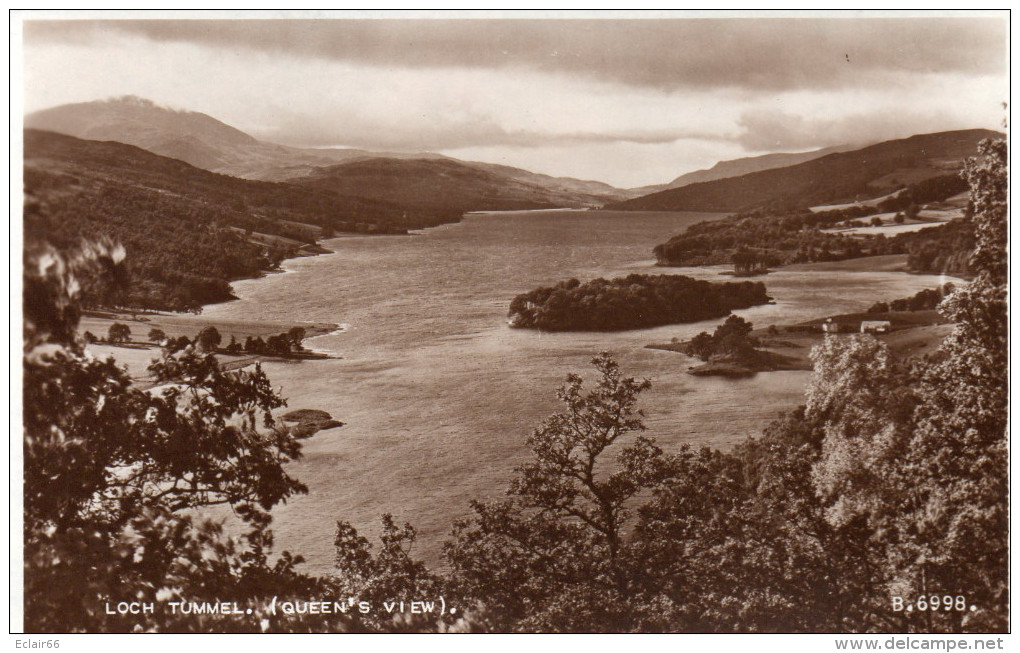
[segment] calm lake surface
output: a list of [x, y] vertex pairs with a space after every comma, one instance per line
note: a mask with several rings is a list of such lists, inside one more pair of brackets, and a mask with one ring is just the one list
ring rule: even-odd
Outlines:
[[[686, 338], [713, 327], [722, 320], [618, 333], [547, 333], [510, 329], [505, 321], [509, 302], [517, 294], [575, 276], [583, 281], [632, 273], [678, 273], [722, 282], [721, 269], [654, 268], [650, 248], [693, 223], [713, 216], [705, 214], [550, 211], [468, 215], [462, 222], [407, 236], [338, 238], [324, 244], [336, 254], [286, 261], [286, 273], [233, 284], [240, 300], [205, 308], [204, 315], [228, 319], [339, 323], [343, 331], [305, 341], [308, 346], [342, 356], [342, 360], [266, 364], [265, 369], [293, 408], [321, 408], [347, 424], [306, 440], [304, 458], [290, 471], [309, 486], [309, 492], [274, 510], [277, 547], [304, 555], [308, 571], [327, 572], [332, 566], [335, 520], [349, 520], [375, 543], [380, 515], [387, 512], [419, 528], [416, 553], [435, 564], [454, 520], [469, 515], [469, 500], [501, 496], [517, 464], [528, 458], [525, 436], [544, 418], [559, 409], [554, 393], [568, 372], [577, 371], [590, 378], [590, 358], [601, 349], [614, 351], [626, 374], [651, 379], [653, 388], [641, 397], [649, 433], [669, 452], [686, 443], [726, 448], [759, 431], [781, 411], [802, 403], [807, 372], [775, 372], [746, 379], [696, 378], [683, 373], [692, 360], [672, 352], [643, 349], [646, 344]], [[736, 312], [759, 326], [796, 322], [831, 314], [863, 310], [876, 301], [905, 297], [940, 283], [940, 277], [890, 272], [829, 272], [779, 271], [761, 278], [777, 303]]]

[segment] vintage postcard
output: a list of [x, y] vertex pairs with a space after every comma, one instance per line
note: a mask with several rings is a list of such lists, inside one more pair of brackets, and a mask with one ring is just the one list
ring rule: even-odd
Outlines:
[[25, 12], [13, 12], [12, 205], [22, 271], [11, 304], [20, 311], [23, 342], [12, 444], [12, 488], [12, 630], [22, 648], [55, 648], [73, 633], [698, 633], [702, 647], [733, 634], [784, 633], [792, 651], [825, 648], [1002, 648], [1010, 633], [1007, 268], [1009, 11], [817, 12]]

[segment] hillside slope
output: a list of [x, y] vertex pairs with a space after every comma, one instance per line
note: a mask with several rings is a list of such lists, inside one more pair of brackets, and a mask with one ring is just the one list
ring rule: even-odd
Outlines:
[[83, 238], [111, 237], [125, 245], [133, 280], [124, 304], [144, 307], [182, 309], [231, 298], [227, 281], [257, 275], [285, 257], [316, 250], [315, 241], [336, 231], [403, 233], [406, 227], [428, 226], [459, 219], [459, 214], [443, 213], [280, 183], [245, 180], [218, 174], [123, 143], [90, 141], [50, 132], [25, 130], [25, 242], [47, 241], [61, 248], [72, 248]]
[[604, 196], [594, 195], [582, 186], [572, 186], [550, 177], [537, 181], [538, 175], [507, 167], [468, 163], [450, 159], [402, 159], [372, 158], [316, 169], [306, 175], [287, 180], [292, 183], [306, 187], [391, 201], [423, 210], [453, 212], [492, 210], [509, 210], [595, 206], [604, 203]]
[[848, 202], [887, 194], [910, 184], [960, 169], [964, 160], [976, 151], [977, 143], [986, 138], [1003, 136], [997, 132], [979, 129], [933, 133], [885, 142], [848, 152], [835, 153], [792, 166], [762, 171], [736, 177], [687, 185], [607, 206], [612, 210], [693, 211], [733, 212], [765, 207], [775, 209], [791, 209], [829, 203]]
[[786, 167], [817, 159], [830, 154], [858, 149], [860, 145], [839, 145], [808, 152], [798, 153], [786, 153], [780, 152], [723, 161], [718, 162], [710, 168], [691, 172], [680, 176], [663, 186], [660, 190], [678, 188], [696, 183], [700, 183], [744, 175], [771, 169]]

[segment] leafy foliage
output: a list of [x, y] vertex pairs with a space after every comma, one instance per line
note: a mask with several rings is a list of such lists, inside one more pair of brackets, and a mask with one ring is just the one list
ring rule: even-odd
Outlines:
[[736, 315], [731, 315], [722, 324], [718, 325], [713, 333], [702, 332], [695, 336], [687, 345], [687, 353], [707, 362], [712, 356], [728, 355], [733, 356], [746, 357], [758, 343], [750, 334], [753, 328], [751, 323]]
[[[455, 541], [446, 547], [459, 587], [467, 598], [500, 607], [500, 620], [519, 618], [514, 629], [569, 631], [601, 621], [598, 630], [615, 629], [627, 608], [612, 601], [623, 597], [630, 582], [623, 533], [628, 514], [626, 503], [670, 472], [668, 460], [650, 438], [629, 435], [645, 429], [636, 404], [637, 395], [651, 387], [649, 382], [622, 376], [616, 361], [606, 352], [591, 361], [599, 374], [597, 385], [585, 393], [581, 377], [571, 374], [557, 393], [566, 410], [549, 418], [527, 438], [535, 460], [518, 468], [506, 501], [473, 504], [476, 516], [455, 526]], [[616, 458], [610, 464], [602, 456], [614, 448]], [[585, 597], [594, 595], [606, 599], [596, 606]], [[497, 621], [492, 625], [503, 629], [514, 622]]]
[[[191, 348], [166, 355], [149, 367], [160, 386], [149, 393], [134, 388], [125, 370], [111, 359], [97, 360], [86, 353], [76, 334], [83, 283], [77, 280], [101, 270], [112, 254], [99, 244], [66, 258], [46, 245], [29, 244], [25, 257], [24, 446], [24, 532], [25, 626], [30, 632], [160, 630], [262, 630], [272, 625], [263, 619], [268, 593], [311, 593], [321, 582], [294, 571], [299, 559], [284, 553], [273, 564], [267, 559], [272, 543], [267, 510], [306, 488], [287, 474], [284, 465], [300, 456], [299, 437], [274, 425], [270, 411], [284, 404], [260, 369], [223, 373], [212, 355], [200, 355]], [[104, 606], [122, 601], [220, 600], [227, 595], [253, 607], [250, 619], [218, 616], [188, 617], [166, 611], [143, 615], [109, 614]], [[237, 538], [226, 538], [220, 525], [194, 517], [191, 510], [227, 503], [245, 522], [246, 533]], [[307, 623], [294, 622], [288, 628], [308, 627]]]
[[338, 520], [334, 542], [336, 549], [336, 573], [330, 581], [335, 596], [356, 597], [375, 606], [376, 610], [363, 616], [359, 613], [354, 616], [364, 627], [379, 630], [419, 630], [438, 627], [440, 615], [437, 610], [413, 621], [407, 621], [384, 612], [386, 602], [434, 600], [444, 594], [442, 580], [427, 568], [424, 563], [411, 557], [411, 551], [417, 535], [415, 528], [408, 523], [398, 527], [390, 514], [382, 516], [381, 548], [378, 554], [373, 554], [371, 544], [348, 522]]
[[937, 628], [1003, 629], [1008, 627], [1008, 455], [1007, 426], [1009, 389], [1007, 291], [1007, 225], [1008, 154], [1005, 142], [988, 141], [981, 144], [980, 157], [969, 161], [965, 173], [972, 188], [973, 218], [977, 242], [970, 264], [976, 275], [972, 283], [948, 296], [939, 309], [958, 326], [942, 345], [941, 360], [924, 368], [918, 395], [920, 401], [902, 473], [909, 479], [903, 504], [908, 522], [914, 526], [906, 532], [906, 545], [897, 561], [897, 581], [919, 594], [933, 588], [958, 588], [969, 593], [984, 609], [957, 622], [938, 620]]

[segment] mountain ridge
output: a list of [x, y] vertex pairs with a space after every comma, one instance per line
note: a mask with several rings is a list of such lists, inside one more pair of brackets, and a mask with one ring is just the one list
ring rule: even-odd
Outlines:
[[834, 153], [791, 166], [764, 170], [740, 176], [690, 184], [678, 188], [665, 190], [606, 206], [611, 210], [629, 210], [734, 212], [765, 208], [801, 208], [815, 205], [854, 201], [884, 195], [910, 184], [960, 169], [965, 160], [976, 153], [977, 143], [986, 138], [1002, 138], [1004, 134], [986, 129], [973, 129], [920, 134], [901, 139], [886, 141], [855, 150]]
[[841, 144], [807, 152], [778, 152], [748, 157], [719, 161], [711, 167], [686, 173], [665, 184], [660, 190], [678, 188], [695, 183], [699, 183], [740, 176], [756, 172], [795, 165], [825, 156], [829, 154], [857, 149], [867, 146], [864, 144]]

